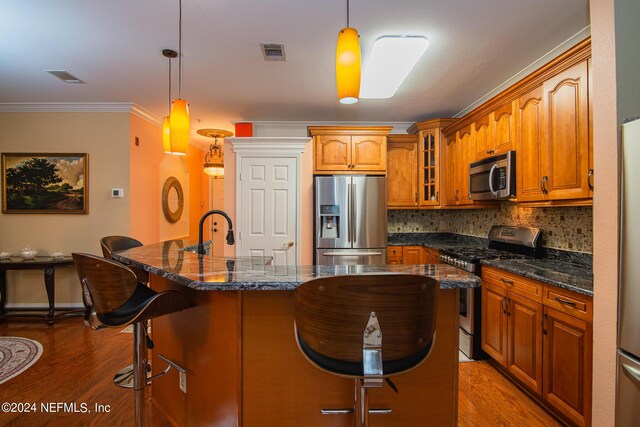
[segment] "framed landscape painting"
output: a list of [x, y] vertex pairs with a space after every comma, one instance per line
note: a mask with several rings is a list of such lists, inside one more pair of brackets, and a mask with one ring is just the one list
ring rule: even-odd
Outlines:
[[18, 213], [65, 213], [86, 214], [88, 210], [88, 176], [87, 153], [2, 153], [2, 211], [7, 214]]

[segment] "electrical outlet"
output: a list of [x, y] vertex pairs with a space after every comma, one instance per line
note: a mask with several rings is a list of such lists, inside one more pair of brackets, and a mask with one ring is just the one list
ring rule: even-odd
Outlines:
[[179, 386], [182, 392], [186, 394], [187, 392], [187, 387], [186, 372], [179, 372]]

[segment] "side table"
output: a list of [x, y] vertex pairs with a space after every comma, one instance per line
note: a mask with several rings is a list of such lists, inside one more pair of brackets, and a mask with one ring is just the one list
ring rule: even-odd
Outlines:
[[[26, 260], [16, 257], [5, 260], [0, 260], [0, 318], [33, 316], [44, 317], [48, 325], [53, 325], [55, 319], [62, 316], [75, 315], [84, 315], [86, 310], [80, 309], [65, 310], [55, 315], [55, 270], [59, 268], [68, 268], [73, 266], [73, 261], [72, 257], [64, 257], [57, 260], [47, 256], [38, 256], [31, 260]], [[45, 314], [31, 312], [39, 310], [8, 309], [5, 307], [7, 300], [7, 283], [6, 270], [44, 270], [44, 279], [48, 300], [48, 312]]]

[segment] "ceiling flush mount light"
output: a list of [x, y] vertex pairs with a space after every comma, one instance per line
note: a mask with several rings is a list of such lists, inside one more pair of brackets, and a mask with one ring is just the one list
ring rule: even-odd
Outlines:
[[359, 39], [357, 30], [349, 27], [349, 0], [347, 0], [347, 26], [339, 31], [336, 52], [336, 80], [338, 96], [341, 103], [346, 104], [353, 104], [358, 102], [360, 89], [361, 71], [361, 57]]
[[201, 129], [196, 132], [200, 135], [207, 137], [214, 138], [214, 143], [210, 144], [209, 151], [205, 156], [204, 171], [206, 174], [215, 178], [219, 178], [224, 177], [224, 155], [222, 151], [222, 147], [217, 143], [217, 138], [226, 138], [231, 136], [234, 134], [229, 131], [217, 129]]
[[170, 128], [170, 145], [172, 154], [185, 155], [187, 153], [190, 131], [190, 120], [189, 107], [187, 102], [181, 98], [182, 72], [182, 0], [179, 0], [179, 47], [178, 51], [179, 71], [179, 94], [178, 99], [174, 100], [171, 109], [169, 122]]
[[363, 82], [361, 94], [361, 98], [383, 99], [392, 97], [429, 46], [429, 42], [426, 38], [418, 36], [385, 36], [376, 40], [366, 64], [363, 74]]
[[[165, 116], [163, 120], [162, 130], [163, 134], [163, 149], [166, 154], [171, 154], [170, 127], [170, 116]], [[168, 89], [169, 109], [169, 113], [171, 110], [171, 59], [177, 57], [177, 53], [175, 51], [168, 49], [164, 49], [162, 52], [163, 56], [167, 57], [169, 60], [169, 79]]]

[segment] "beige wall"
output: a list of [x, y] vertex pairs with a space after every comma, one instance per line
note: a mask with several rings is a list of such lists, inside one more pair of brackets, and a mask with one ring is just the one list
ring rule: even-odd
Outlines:
[[[130, 230], [129, 219], [130, 200], [129, 195], [129, 113], [0, 113], [0, 152], [73, 152], [88, 153], [89, 214], [0, 214], [0, 251], [16, 252], [21, 246], [30, 245], [43, 254], [59, 251], [68, 254], [74, 251], [100, 254], [99, 239], [106, 234], [128, 234]], [[8, 286], [9, 304], [17, 303], [30, 305], [45, 304], [47, 300], [41, 271], [8, 272]], [[62, 305], [81, 302], [80, 291], [74, 269], [63, 269], [56, 274], [56, 301]], [[115, 187], [124, 188], [125, 199], [111, 199], [110, 190]]]
[[[160, 127], [135, 115], [131, 114], [129, 143], [130, 155], [130, 191], [127, 197], [130, 201], [130, 236], [139, 240], [144, 244], [159, 242], [160, 218], [161, 204], [160, 189], [158, 189], [159, 166], [165, 155], [162, 146], [162, 131]], [[136, 137], [138, 142], [136, 146]]]

